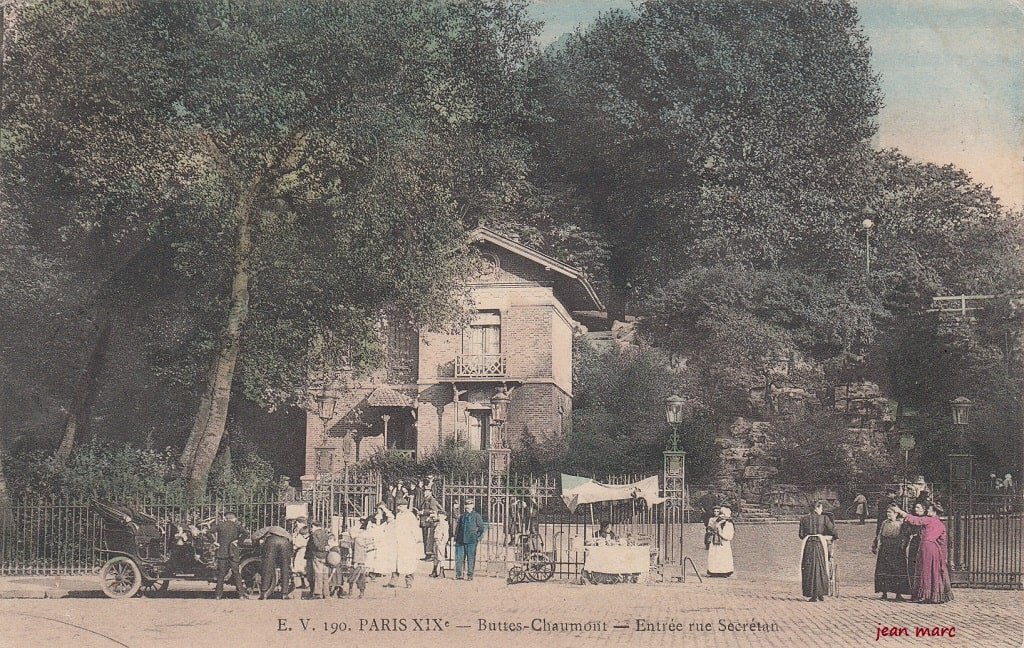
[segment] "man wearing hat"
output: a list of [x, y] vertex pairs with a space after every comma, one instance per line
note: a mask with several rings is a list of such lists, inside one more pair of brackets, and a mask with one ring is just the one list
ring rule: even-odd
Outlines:
[[222, 598], [224, 581], [229, 570], [233, 572], [237, 591], [240, 598], [244, 590], [241, 577], [240, 563], [241, 557], [241, 550], [239, 543], [247, 534], [247, 530], [238, 522], [234, 512], [226, 512], [223, 520], [210, 527], [209, 532], [215, 539], [214, 543], [217, 579], [216, 583], [215, 596], [218, 600]]
[[419, 508], [419, 525], [421, 529], [422, 539], [424, 551], [424, 560], [430, 560], [433, 556], [433, 539], [434, 531], [437, 521], [437, 514], [444, 509], [433, 495], [432, 488], [429, 482], [422, 492], [422, 501]]
[[455, 531], [456, 551], [455, 557], [456, 567], [456, 580], [463, 580], [463, 563], [466, 563], [465, 570], [466, 580], [473, 580], [477, 545], [480, 539], [484, 535], [486, 528], [482, 516], [475, 509], [475, 502], [468, 497], [464, 503], [464, 507], [456, 525]]

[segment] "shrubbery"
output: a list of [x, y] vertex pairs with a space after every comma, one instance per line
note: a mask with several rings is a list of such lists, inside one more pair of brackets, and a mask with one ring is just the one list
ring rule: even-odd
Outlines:
[[[106, 497], [120, 499], [185, 499], [185, 486], [180, 476], [181, 469], [177, 462], [179, 452], [171, 448], [158, 449], [110, 443], [93, 440], [79, 445], [64, 464], [53, 462], [51, 453], [37, 450], [2, 455], [3, 467], [11, 497], [15, 501], [31, 498], [75, 498]], [[252, 452], [238, 452], [235, 459], [226, 451], [219, 456], [209, 481], [206, 496], [224, 500], [243, 500], [277, 493], [279, 487], [271, 464]]]

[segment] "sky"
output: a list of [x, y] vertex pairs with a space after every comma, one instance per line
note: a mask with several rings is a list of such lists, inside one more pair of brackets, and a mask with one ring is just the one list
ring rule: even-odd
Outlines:
[[[977, 182], [990, 186], [1004, 204], [1024, 208], [1024, 0], [854, 0], [872, 50], [874, 67], [879, 76], [886, 103], [878, 118], [879, 132], [875, 144], [882, 148], [897, 148], [914, 159], [941, 164], [951, 163], [967, 170]], [[545, 23], [540, 42], [545, 46], [580, 25], [587, 25], [600, 11], [631, 8], [632, 0], [532, 0], [530, 16]]]

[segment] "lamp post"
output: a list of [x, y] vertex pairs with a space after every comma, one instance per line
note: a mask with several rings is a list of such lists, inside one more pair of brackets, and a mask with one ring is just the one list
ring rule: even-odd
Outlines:
[[971, 409], [974, 403], [965, 397], [961, 396], [950, 401], [953, 425], [957, 430], [957, 443], [956, 452], [949, 454], [950, 470], [950, 484], [952, 489], [960, 492], [969, 491], [972, 486], [973, 458], [969, 451], [967, 436], [967, 428], [969, 424]]
[[685, 400], [675, 394], [665, 399], [666, 422], [672, 427], [671, 450], [675, 451], [679, 450], [678, 445], [678, 428], [683, 420], [685, 405]]
[[685, 474], [685, 451], [679, 450], [679, 427], [683, 422], [686, 406], [686, 401], [677, 395], [672, 395], [665, 399], [665, 409], [666, 421], [673, 430], [669, 447], [663, 452], [664, 458], [664, 472], [667, 489], [670, 480], [682, 482]]
[[313, 397], [316, 405], [315, 413], [322, 425], [322, 437], [321, 446], [315, 449], [316, 460], [315, 465], [318, 480], [325, 473], [333, 472], [333, 461], [331, 455], [331, 449], [328, 445], [328, 424], [334, 417], [336, 408], [337, 398], [331, 390], [329, 381], [325, 379], [318, 393]]
[[334, 418], [337, 400], [337, 398], [330, 390], [329, 385], [326, 380], [319, 394], [316, 397], [317, 411], [317, 415], [322, 424], [322, 428], [323, 442], [326, 443], [328, 436], [328, 423]]
[[870, 277], [870, 269], [871, 265], [870, 258], [870, 241], [871, 233], [875, 226], [876, 222], [876, 213], [869, 205], [863, 212], [864, 218], [862, 221], [861, 226], [865, 233], [865, 263], [866, 277]]
[[488, 431], [495, 430], [497, 434], [489, 434], [488, 453], [488, 467], [490, 472], [497, 475], [507, 473], [510, 462], [511, 449], [507, 445], [504, 433], [504, 428], [508, 420], [509, 405], [511, 399], [504, 385], [502, 385], [490, 400], [491, 408], [490, 426]]
[[900, 447], [904, 452], [904, 482], [908, 473], [908, 463], [909, 451], [913, 449], [916, 445], [915, 437], [910, 432], [903, 432], [900, 437], [899, 442]]

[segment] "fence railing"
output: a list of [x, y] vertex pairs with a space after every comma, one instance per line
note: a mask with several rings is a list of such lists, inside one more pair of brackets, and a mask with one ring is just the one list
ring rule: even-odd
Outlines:
[[[0, 575], [67, 575], [90, 572], [99, 568], [104, 559], [99, 552], [103, 545], [102, 521], [88, 500], [73, 498], [38, 498], [14, 503], [9, 525], [0, 536]], [[284, 525], [286, 502], [278, 499], [257, 498], [250, 500], [213, 500], [194, 502], [177, 499], [137, 498], [118, 501], [133, 509], [176, 524], [189, 525], [231, 511], [251, 530], [270, 525]]]

